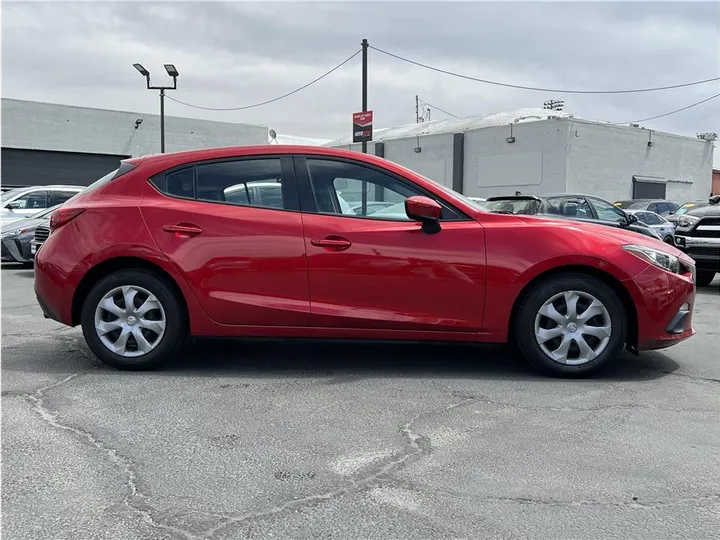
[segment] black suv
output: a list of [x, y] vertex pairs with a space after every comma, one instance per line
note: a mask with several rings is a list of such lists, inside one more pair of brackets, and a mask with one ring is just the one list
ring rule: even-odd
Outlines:
[[698, 286], [708, 286], [713, 280], [716, 273], [720, 272], [720, 196], [715, 196], [710, 198], [707, 205], [694, 207], [678, 217], [676, 232], [676, 247], [686, 253], [696, 261]]
[[662, 237], [652, 228], [638, 221], [637, 217], [625, 212], [608, 201], [594, 196], [571, 194], [549, 194], [545, 195], [531, 195], [497, 196], [488, 198], [484, 204], [486, 212], [505, 213], [532, 215], [556, 219], [561, 218], [594, 223], [631, 230], [662, 241]]

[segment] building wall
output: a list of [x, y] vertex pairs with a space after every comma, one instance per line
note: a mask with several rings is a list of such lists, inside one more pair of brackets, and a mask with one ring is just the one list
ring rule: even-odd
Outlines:
[[[406, 167], [428, 178], [448, 187], [452, 187], [453, 147], [453, 137], [451, 133], [399, 139], [384, 140], [384, 157], [393, 162]], [[361, 143], [337, 146], [335, 147], [361, 152]], [[375, 155], [375, 143], [369, 142], [367, 146], [368, 153]], [[420, 152], [416, 152], [414, 148], [421, 148]]]
[[[160, 152], [160, 115], [130, 112], [104, 110], [2, 98], [2, 146], [8, 148], [30, 149], [137, 156]], [[166, 152], [212, 147], [257, 144], [266, 144], [268, 140], [268, 126], [217, 122], [165, 116]], [[135, 123], [137, 119], [144, 119], [136, 130]]]
[[632, 197], [632, 175], [664, 177], [667, 181], [666, 198], [679, 202], [708, 197], [711, 187], [710, 182], [712, 166], [712, 143], [696, 139], [669, 134], [652, 132], [652, 140], [655, 144], [651, 147], [647, 146], [651, 130], [609, 125], [603, 125], [577, 120], [566, 120], [570, 127], [567, 149], [567, 190], [594, 194], [610, 200], [626, 199]]
[[507, 139], [510, 135], [510, 125], [471, 130], [465, 133], [464, 163], [464, 195], [486, 197], [497, 195], [512, 194], [520, 190], [523, 194], [565, 192], [567, 124], [563, 120], [550, 120], [512, 124], [512, 134], [515, 138], [515, 143], [508, 143]]

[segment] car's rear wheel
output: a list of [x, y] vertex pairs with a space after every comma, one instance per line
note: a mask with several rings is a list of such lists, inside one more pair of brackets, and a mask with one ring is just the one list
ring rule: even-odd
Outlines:
[[664, 242], [670, 245], [673, 245], [674, 247], [674, 240], [672, 236], [670, 235], [669, 235], [664, 238]]
[[162, 279], [151, 272], [141, 270], [129, 269], [115, 272], [105, 277], [93, 286], [83, 304], [81, 321], [84, 337], [89, 347], [100, 360], [118, 369], [139, 370], [155, 368], [177, 352], [187, 338], [187, 324], [183, 306], [173, 289]]
[[712, 282], [715, 276], [716, 272], [712, 271], [704, 270], [698, 270], [696, 278], [697, 286], [704, 287], [709, 286]]
[[557, 376], [586, 376], [597, 372], [615, 359], [624, 348], [627, 332], [627, 316], [622, 303], [613, 289], [597, 278], [577, 273], [569, 273], [554, 276], [539, 283], [520, 301], [515, 322], [515, 334], [520, 350], [533, 365], [544, 372]]

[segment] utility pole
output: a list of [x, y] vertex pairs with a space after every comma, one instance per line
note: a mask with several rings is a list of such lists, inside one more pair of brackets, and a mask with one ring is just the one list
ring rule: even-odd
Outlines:
[[[367, 39], [363, 39], [361, 44], [362, 46], [362, 113], [367, 111], [367, 71], [368, 63], [367, 65], [368, 57], [368, 43]], [[362, 152], [367, 154], [367, 141], [363, 139], [362, 144]]]

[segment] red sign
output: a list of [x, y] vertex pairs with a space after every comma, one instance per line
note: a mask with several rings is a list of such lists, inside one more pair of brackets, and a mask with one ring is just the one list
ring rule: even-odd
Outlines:
[[364, 112], [359, 112], [353, 113], [353, 141], [354, 143], [366, 141], [372, 141], [373, 119], [373, 111], [366, 111]]

